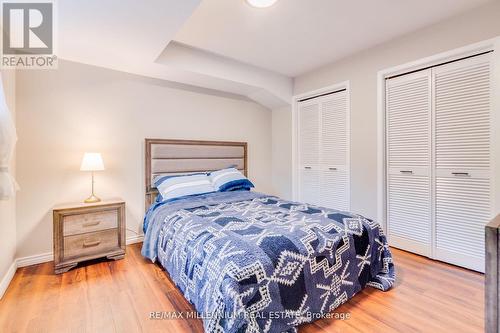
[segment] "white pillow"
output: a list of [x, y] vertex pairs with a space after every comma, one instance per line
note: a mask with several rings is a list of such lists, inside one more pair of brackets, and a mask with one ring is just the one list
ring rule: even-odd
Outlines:
[[168, 176], [162, 177], [155, 182], [156, 187], [163, 201], [170, 201], [188, 196], [199, 195], [214, 192], [216, 191], [208, 175], [206, 174], [192, 174], [194, 175], [176, 176]]

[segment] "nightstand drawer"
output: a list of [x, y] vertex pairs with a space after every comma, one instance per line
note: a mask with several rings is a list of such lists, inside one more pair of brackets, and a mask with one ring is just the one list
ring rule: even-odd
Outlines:
[[118, 249], [119, 247], [118, 229], [111, 229], [107, 230], [90, 233], [68, 236], [64, 237], [63, 244], [64, 242], [64, 259], [67, 259], [75, 257], [80, 257], [97, 253], [109, 251], [114, 249]]
[[64, 216], [63, 221], [63, 235], [65, 236], [74, 235], [97, 231], [110, 229], [117, 228], [118, 224], [118, 210], [110, 210], [104, 211]]

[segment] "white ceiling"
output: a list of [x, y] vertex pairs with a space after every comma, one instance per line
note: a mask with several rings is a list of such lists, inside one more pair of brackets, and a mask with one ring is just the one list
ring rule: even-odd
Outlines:
[[293, 77], [346, 56], [432, 24], [487, 2], [491, 0], [297, 0], [279, 0], [274, 6], [264, 9], [251, 8], [244, 0], [203, 0], [196, 10], [174, 37], [176, 41], [217, 54]]

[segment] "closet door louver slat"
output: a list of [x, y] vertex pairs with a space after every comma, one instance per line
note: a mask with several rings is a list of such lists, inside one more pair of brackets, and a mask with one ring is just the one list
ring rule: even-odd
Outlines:
[[431, 104], [431, 71], [423, 71], [387, 81], [386, 94], [387, 161], [388, 172], [387, 179], [387, 215], [389, 240], [393, 246], [409, 250], [427, 256], [431, 255], [431, 184], [430, 169], [431, 157], [430, 128]]

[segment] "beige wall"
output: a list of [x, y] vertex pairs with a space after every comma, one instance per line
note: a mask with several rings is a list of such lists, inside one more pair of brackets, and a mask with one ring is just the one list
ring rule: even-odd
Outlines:
[[17, 157], [17, 174], [21, 189], [17, 198], [18, 244], [18, 257], [50, 252], [52, 248], [52, 224], [51, 207], [59, 203], [83, 200], [90, 192], [90, 175], [78, 170], [84, 151], [102, 152], [106, 170], [96, 174], [96, 194], [104, 198], [120, 196], [127, 202], [127, 228], [137, 232], [141, 231], [144, 208], [144, 169], [143, 152], [144, 138], [162, 138], [245, 141], [249, 142], [249, 175], [259, 191], [272, 192], [271, 177], [271, 111], [250, 101], [199, 90], [179, 90], [179, 85], [71, 62], [60, 61], [58, 70], [34, 71], [20, 71], [17, 80], [17, 115], [19, 138]]
[[[15, 259], [16, 249], [16, 198], [5, 201], [0, 201], [0, 280], [2, 279]], [[4, 89], [6, 101], [10, 111], [15, 119], [15, 80], [16, 78], [15, 71], [11, 70], [5, 70], [1, 72], [1, 77]], [[13, 173], [15, 174], [15, 162], [13, 161], [10, 167]]]
[[[351, 84], [351, 177], [352, 184], [351, 189], [352, 211], [372, 217], [377, 217], [377, 72], [383, 69], [416, 60], [428, 56], [498, 36], [500, 32], [500, 2], [496, 2], [476, 9], [467, 13], [368, 50], [354, 55], [344, 60], [328, 65], [296, 78], [294, 93], [299, 94], [348, 80]], [[273, 138], [278, 141], [291, 140], [289, 128], [281, 128], [282, 133], [273, 133]], [[288, 123], [288, 114], [282, 113], [283, 120]], [[291, 166], [291, 158], [287, 163], [283, 162], [279, 165]], [[284, 176], [289, 178], [290, 172], [282, 170]], [[280, 123], [278, 115], [273, 118], [273, 122]]]

